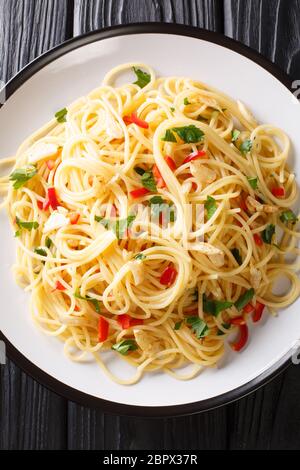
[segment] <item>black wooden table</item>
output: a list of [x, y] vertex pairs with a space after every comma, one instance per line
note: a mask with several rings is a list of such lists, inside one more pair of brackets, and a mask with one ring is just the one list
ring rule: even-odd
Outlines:
[[[188, 417], [156, 420], [115, 416], [102, 413], [101, 410], [80, 406], [52, 393], [26, 375], [10, 361], [1, 369], [0, 449], [174, 449], [300, 449], [300, 369], [293, 365], [268, 385], [240, 401], [210, 412]], [[113, 25], [145, 21], [159, 21], [181, 23], [218, 31], [245, 43], [260, 52], [290, 74], [295, 79], [300, 79], [300, 0], [0, 0], [0, 80], [6, 81], [31, 60], [48, 49], [74, 36], [93, 30]]]

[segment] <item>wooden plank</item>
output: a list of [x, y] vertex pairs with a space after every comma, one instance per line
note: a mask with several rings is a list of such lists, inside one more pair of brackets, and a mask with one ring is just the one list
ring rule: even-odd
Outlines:
[[[197, 416], [174, 419], [149, 419], [121, 417], [103, 414], [100, 410], [93, 410], [70, 403], [68, 411], [69, 429], [68, 446], [72, 449], [155, 449], [200, 448], [224, 448], [226, 441], [226, 410], [224, 409]], [[222, 3], [216, 0], [75, 0], [74, 7], [74, 35], [117, 24], [124, 24], [147, 21], [162, 21], [188, 24], [213, 30], [222, 31], [223, 26]]]
[[[300, 388], [300, 377], [296, 367], [290, 367], [287, 371], [262, 389], [242, 400], [228, 407], [229, 448], [238, 449], [278, 449], [295, 449], [299, 448], [300, 432], [300, 407], [298, 399]], [[261, 53], [291, 75], [294, 79], [298, 79], [300, 75], [300, 0], [285, 1], [281, 0], [271, 0], [267, 2], [262, 0], [224, 0], [224, 30], [226, 34], [246, 44]]]
[[112, 0], [75, 0], [74, 7], [74, 34], [76, 35], [97, 29], [118, 24], [127, 24], [137, 22], [152, 21], [178, 23], [191, 25], [217, 31], [222, 31], [223, 27], [222, 2], [215, 0]]
[[243, 0], [224, 0], [224, 28], [225, 34], [246, 44], [255, 49], [274, 62], [287, 72], [295, 79], [299, 79], [300, 75], [300, 0], [268, 0], [270, 1], [258, 0], [245, 1]]
[[[66, 437], [66, 404], [65, 400], [52, 393], [21, 372], [10, 360], [6, 365], [1, 367], [0, 424], [0, 449], [58, 449], [65, 447]], [[0, 49], [1, 53], [0, 70], [0, 80], [6, 81], [30, 61], [48, 49], [62, 42], [70, 36], [70, 25], [68, 21], [68, 0], [36, 0], [32, 1], [18, 0], [0, 0]]]

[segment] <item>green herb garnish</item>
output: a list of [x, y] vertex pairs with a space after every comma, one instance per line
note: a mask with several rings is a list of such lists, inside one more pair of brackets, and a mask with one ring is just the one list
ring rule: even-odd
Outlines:
[[174, 112], [175, 110], [175, 108], [174, 107], [170, 107], [171, 112]]
[[270, 223], [262, 233], [262, 237], [263, 241], [267, 244], [271, 244], [272, 242], [273, 235], [275, 234], [275, 225], [271, 224]]
[[[231, 324], [229, 323], [222, 323], [222, 327], [225, 329], [229, 330], [231, 326]], [[224, 335], [225, 334], [222, 330], [218, 329], [217, 335], [220, 336]]]
[[135, 341], [130, 339], [126, 340], [124, 340], [120, 342], [113, 345], [112, 348], [114, 350], [123, 355], [128, 355], [126, 354], [130, 351], [134, 351], [138, 349], [138, 347]]
[[197, 338], [200, 339], [204, 337], [209, 333], [209, 330], [208, 326], [205, 321], [200, 318], [197, 316], [189, 316], [191, 317], [187, 317], [186, 321], [191, 327]]
[[251, 301], [253, 297], [255, 292], [253, 288], [252, 288], [248, 290], [243, 294], [239, 297], [239, 298], [234, 304], [237, 309], [238, 310], [240, 311], [241, 310]]
[[184, 105], [186, 106], [191, 104], [186, 96], [184, 99]]
[[155, 180], [152, 171], [147, 171], [142, 175], [141, 180], [143, 187], [153, 192], [157, 192], [155, 191], [157, 190]]
[[100, 305], [98, 300], [93, 298], [89, 296], [82, 296], [81, 297], [79, 288], [77, 288], [74, 294], [74, 295], [76, 298], [90, 302], [94, 307], [97, 313], [100, 313]]
[[227, 301], [222, 301], [207, 299], [206, 295], [204, 293], [203, 295], [203, 311], [208, 314], [215, 316], [217, 316], [220, 312], [229, 308], [233, 305], [233, 302]]
[[[39, 223], [35, 221], [30, 222], [26, 222], [22, 221], [17, 217], [16, 218], [16, 222], [17, 226], [21, 229], [25, 229], [29, 231], [33, 230], [31, 229], [36, 229], [39, 227]], [[18, 236], [17, 234], [16, 236]]]
[[137, 79], [134, 83], [135, 84], [139, 86], [140, 88], [144, 88], [151, 80], [151, 78], [150, 74], [147, 73], [138, 68], [134, 67], [133, 66], [133, 70], [135, 74]]
[[204, 134], [201, 130], [194, 125], [188, 125], [190, 126], [185, 126], [172, 128], [173, 131], [186, 143], [197, 143], [203, 140]]
[[39, 255], [47, 257], [45, 256], [47, 256], [47, 252], [42, 248], [36, 248], [35, 247], [34, 252]]
[[121, 219], [113, 221], [114, 220], [105, 219], [104, 217], [98, 216], [96, 215], [94, 218], [96, 222], [100, 222], [107, 230], [113, 230], [115, 234], [118, 239], [122, 239], [126, 230], [131, 226], [136, 217], [137, 216], [131, 215], [130, 215], [125, 219]]
[[142, 168], [137, 166], [135, 167], [134, 168], [135, 172], [141, 176], [145, 173], [145, 170]]
[[231, 248], [231, 252], [233, 256], [239, 265], [241, 265], [243, 261], [242, 260], [239, 250], [237, 248], [233, 248], [232, 250]]
[[207, 216], [208, 220], [212, 217], [217, 209], [217, 206], [216, 201], [213, 197], [209, 196], [208, 196], [206, 201], [204, 205], [205, 208], [207, 212]]
[[179, 330], [181, 328], [183, 321], [183, 320], [176, 322], [174, 328], [174, 330]]
[[18, 189], [25, 185], [27, 181], [28, 181], [32, 178], [37, 174], [37, 170], [36, 166], [32, 165], [28, 165], [28, 166], [14, 170], [12, 174], [10, 176], [10, 180], [14, 182], [13, 187], [14, 189]]
[[288, 222], [295, 223], [299, 220], [298, 219], [292, 210], [287, 210], [283, 212], [282, 212], [280, 216], [280, 218], [281, 222], [286, 223], [290, 223]]
[[165, 135], [165, 136], [161, 138], [162, 141], [171, 142], [177, 143], [176, 139], [175, 135], [173, 133], [170, 129], [166, 130]]
[[143, 260], [147, 257], [142, 253], [139, 253], [133, 257], [137, 260]]
[[242, 132], [237, 129], [233, 129], [235, 130], [232, 130], [231, 136], [231, 140], [232, 142], [236, 142], [238, 139], [241, 133]]
[[69, 111], [65, 108], [62, 109], [55, 113], [55, 117], [58, 123], [62, 123], [66, 122], [66, 116], [68, 112]]
[[252, 189], [256, 190], [258, 186], [258, 179], [254, 177], [249, 177], [247, 178], [249, 183], [252, 188]]
[[51, 237], [50, 239], [47, 235], [45, 242], [45, 245], [49, 250], [50, 248], [51, 247], [53, 243], [51, 239]]
[[252, 147], [252, 142], [249, 138], [242, 143], [241, 144], [239, 148], [240, 152], [244, 155], [251, 151]]

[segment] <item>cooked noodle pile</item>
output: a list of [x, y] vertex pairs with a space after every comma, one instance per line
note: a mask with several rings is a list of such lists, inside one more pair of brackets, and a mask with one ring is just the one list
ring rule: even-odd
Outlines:
[[[247, 323], [260, 320], [265, 306], [272, 314], [290, 304], [299, 296], [297, 232], [297, 215], [291, 209], [298, 197], [295, 176], [286, 165], [290, 149], [289, 139], [284, 132], [270, 125], [259, 125], [243, 104], [202, 83], [189, 78], [176, 77], [156, 78], [152, 69], [144, 64], [125, 64], [112, 70], [97, 89], [56, 114], [54, 119], [27, 139], [12, 158], [2, 160], [1, 165], [16, 163], [11, 176], [0, 178], [0, 190], [8, 194], [4, 201], [16, 236], [17, 259], [14, 271], [17, 280], [24, 289], [31, 292], [31, 310], [34, 321], [47, 335], [58, 336], [64, 343], [64, 351], [72, 360], [83, 361], [92, 355], [108, 375], [118, 383], [129, 384], [137, 382], [145, 371], [161, 370], [180, 379], [192, 379], [203, 367], [214, 366], [222, 356], [227, 335], [236, 329], [236, 340], [230, 343], [236, 352], [243, 348], [248, 338]], [[111, 349], [137, 369], [129, 380], [115, 377], [105, 365], [106, 351]], [[284, 295], [274, 295], [273, 284], [280, 275], [289, 279], [290, 288]], [[131, 69], [136, 81], [119, 87], [114, 84], [118, 74]], [[179, 370], [187, 364], [194, 365], [187, 373]]]

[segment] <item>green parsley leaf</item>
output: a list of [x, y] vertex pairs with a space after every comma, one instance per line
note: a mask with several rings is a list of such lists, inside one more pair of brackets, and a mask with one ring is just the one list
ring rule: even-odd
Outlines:
[[281, 222], [286, 223], [286, 224], [290, 222], [295, 223], [299, 220], [298, 219], [292, 210], [287, 210], [283, 212], [282, 212], [280, 216], [280, 218]]
[[239, 265], [241, 265], [243, 261], [242, 260], [239, 250], [237, 248], [233, 248], [232, 250], [231, 248], [231, 252], [233, 256]]
[[150, 74], [147, 73], [138, 68], [134, 67], [133, 66], [133, 70], [135, 74], [137, 79], [134, 83], [135, 84], [139, 86], [140, 88], [144, 88], [151, 80], [151, 78]]
[[238, 310], [240, 311], [241, 310], [251, 301], [253, 297], [255, 292], [253, 288], [252, 288], [248, 290], [243, 294], [239, 297], [239, 298], [234, 304], [237, 309]]
[[273, 235], [275, 234], [275, 225], [271, 224], [270, 223], [262, 233], [262, 237], [263, 241], [267, 244], [271, 244], [272, 242]]
[[160, 204], [164, 204], [164, 201], [162, 197], [160, 196], [153, 196], [150, 200], [150, 204], [155, 205]]
[[22, 168], [19, 168], [13, 171], [13, 172], [10, 176], [10, 180], [14, 182], [13, 187], [14, 189], [18, 189], [25, 185], [27, 181], [28, 181], [32, 178], [37, 174], [37, 170], [36, 166], [32, 165], [29, 165]]
[[[231, 324], [229, 323], [222, 323], [222, 327], [225, 329], [228, 329], [229, 330], [231, 326]], [[224, 335], [225, 334], [222, 330], [218, 329], [217, 335], [220, 336]]]
[[205, 321], [200, 318], [197, 316], [191, 316], [186, 319], [187, 324], [191, 325], [192, 330], [195, 334], [198, 339], [205, 337], [209, 333], [209, 329], [208, 326]]
[[175, 111], [175, 107], [170, 107], [171, 112], [174, 112]]
[[254, 177], [249, 177], [247, 178], [249, 183], [252, 188], [252, 189], [256, 190], [258, 186], [258, 179]]
[[47, 252], [42, 248], [35, 248], [34, 251], [36, 254], [43, 256], [47, 256]]
[[66, 122], [66, 116], [68, 112], [69, 111], [65, 108], [62, 109], [55, 113], [55, 117], [58, 123], [62, 123]]
[[170, 129], [167, 129], [165, 133], [165, 136], [161, 138], [162, 141], [171, 142], [177, 143], [175, 135], [173, 133]]
[[53, 243], [51, 239], [51, 237], [50, 239], [47, 235], [45, 242], [45, 245], [49, 250], [50, 248], [51, 247]]
[[184, 99], [184, 105], [186, 106], [190, 104], [191, 104], [186, 96]]
[[75, 297], [82, 300], [85, 300], [91, 303], [94, 307], [97, 313], [100, 313], [100, 305], [98, 300], [93, 298], [89, 296], [85, 296], [85, 297], [80, 295], [80, 291], [79, 288], [77, 288], [74, 294]]
[[146, 257], [143, 253], [139, 253], [133, 257], [137, 260], [142, 260], [146, 259]]
[[201, 130], [194, 125], [190, 125], [188, 126], [176, 127], [172, 129], [185, 143], [197, 143], [203, 140], [204, 134]]
[[[16, 222], [17, 226], [21, 229], [25, 229], [29, 231], [33, 230], [31, 229], [36, 229], [39, 227], [39, 223], [35, 221], [30, 222], [26, 222], [22, 221], [17, 217], [16, 218]], [[16, 236], [18, 236], [17, 234]]]
[[200, 121], [205, 122], [209, 122], [209, 119], [204, 117], [200, 115], [198, 115], [197, 120]]
[[210, 314], [217, 317], [220, 312], [229, 308], [233, 305], [233, 302], [227, 301], [222, 301], [207, 299], [206, 295], [204, 293], [203, 296], [203, 311], [208, 314]]
[[142, 168], [137, 166], [135, 167], [134, 168], [135, 172], [141, 176], [145, 173], [145, 170]]
[[232, 129], [231, 138], [232, 136], [231, 140], [232, 142], [236, 142], [238, 139], [241, 133], [242, 132], [237, 129], [234, 129], [233, 131]]
[[126, 340], [124, 340], [120, 342], [113, 345], [112, 348], [114, 350], [123, 355], [128, 355], [126, 354], [130, 351], [134, 351], [138, 349], [138, 347], [135, 341], [130, 339]]
[[147, 171], [142, 175], [141, 180], [143, 187], [144, 187], [149, 190], [155, 192], [157, 191], [155, 180], [152, 171]]
[[239, 148], [240, 152], [244, 155], [251, 151], [252, 147], [252, 142], [249, 138], [242, 143], [241, 144]]
[[206, 201], [204, 205], [205, 208], [207, 212], [207, 216], [208, 220], [212, 217], [217, 209], [217, 206], [216, 201], [213, 197], [209, 196], [208, 196]]
[[176, 322], [174, 328], [174, 330], [179, 330], [181, 328], [183, 321], [183, 320]]

